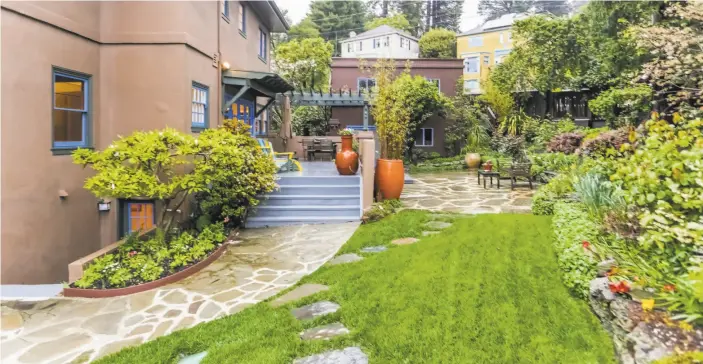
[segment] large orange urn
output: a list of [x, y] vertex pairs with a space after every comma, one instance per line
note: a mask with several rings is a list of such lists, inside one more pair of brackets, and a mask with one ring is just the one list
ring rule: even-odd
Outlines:
[[377, 186], [382, 198], [384, 199], [399, 199], [401, 195], [404, 185], [404, 175], [403, 160], [397, 160], [379, 159], [377, 165], [376, 170]]
[[349, 135], [345, 135], [341, 136], [342, 146], [341, 151], [336, 154], [335, 164], [339, 174], [342, 175], [353, 175], [357, 173], [359, 165], [358, 158], [358, 154], [354, 152], [352, 146], [353, 140], [353, 136]]

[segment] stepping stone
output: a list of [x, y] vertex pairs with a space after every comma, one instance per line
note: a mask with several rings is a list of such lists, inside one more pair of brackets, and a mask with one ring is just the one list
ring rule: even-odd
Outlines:
[[415, 243], [420, 240], [416, 238], [408, 237], [410, 238], [405, 238], [393, 240], [391, 243], [397, 245], [407, 245]]
[[300, 334], [301, 340], [312, 340], [319, 339], [328, 340], [336, 336], [347, 334], [350, 332], [342, 323], [336, 322], [338, 323], [334, 323], [322, 326], [315, 327], [304, 331]]
[[366, 253], [377, 253], [382, 252], [387, 250], [387, 247], [383, 246], [374, 246], [370, 247], [366, 247], [361, 249], [361, 252]]
[[338, 304], [328, 301], [320, 301], [298, 308], [292, 309], [292, 314], [299, 320], [310, 320], [316, 317], [322, 316], [333, 313], [339, 310], [340, 306]]
[[431, 221], [427, 223], [426, 222], [425, 226], [432, 229], [444, 229], [449, 227], [453, 224], [449, 223], [440, 221]]
[[324, 285], [318, 284], [304, 284], [289, 292], [271, 302], [271, 306], [275, 307], [279, 307], [287, 303], [298, 300], [305, 297], [312, 295], [319, 292], [324, 291], [329, 289], [329, 287]]
[[349, 347], [342, 350], [338, 350], [330, 351], [294, 360], [293, 364], [368, 364], [368, 358], [366, 354], [362, 352], [359, 347]]
[[335, 265], [349, 263], [358, 261], [363, 259], [363, 258], [353, 253], [349, 253], [351, 254], [344, 254], [336, 257], [328, 262], [329, 265]]
[[206, 350], [203, 352], [187, 356], [178, 361], [178, 364], [197, 364], [201, 362], [207, 354]]
[[422, 234], [424, 236], [428, 236], [435, 235], [441, 233], [438, 231], [423, 231]]

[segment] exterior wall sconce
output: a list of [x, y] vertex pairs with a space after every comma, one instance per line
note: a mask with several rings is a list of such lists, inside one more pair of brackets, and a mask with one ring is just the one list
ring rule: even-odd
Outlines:
[[62, 189], [63, 190], [59, 190], [58, 193], [60, 200], [65, 200], [68, 196], [68, 192]]
[[104, 211], [110, 211], [111, 207], [111, 201], [107, 201], [100, 199], [97, 204], [98, 210], [99, 211], [103, 212]]
[[223, 71], [226, 71], [230, 69], [230, 64], [227, 62], [222, 62], [221, 66]]

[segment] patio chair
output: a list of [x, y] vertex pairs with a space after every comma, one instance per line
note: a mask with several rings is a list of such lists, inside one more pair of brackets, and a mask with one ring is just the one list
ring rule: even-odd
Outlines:
[[329, 153], [330, 157], [330, 160], [334, 160], [335, 158], [336, 151], [336, 147], [334, 143], [329, 139], [324, 138], [326, 139], [320, 139], [319, 149], [317, 151], [324, 153]]
[[519, 162], [517, 163], [512, 163], [508, 171], [511, 181], [511, 190], [515, 188], [515, 185], [517, 181], [517, 178], [525, 178], [528, 180], [530, 189], [533, 189], [532, 183], [531, 162]]
[[277, 168], [278, 168], [277, 172], [302, 171], [302, 167], [298, 161], [293, 158], [295, 152], [275, 152], [271, 143], [267, 140], [258, 138], [258, 141], [260, 149], [267, 155], [271, 156], [276, 164]]

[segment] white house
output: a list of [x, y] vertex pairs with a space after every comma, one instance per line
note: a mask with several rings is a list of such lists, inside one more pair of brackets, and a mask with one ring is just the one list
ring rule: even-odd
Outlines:
[[418, 39], [405, 32], [387, 25], [383, 25], [360, 34], [351, 31], [350, 38], [341, 41], [341, 58], [347, 58], [419, 58], [419, 50]]

